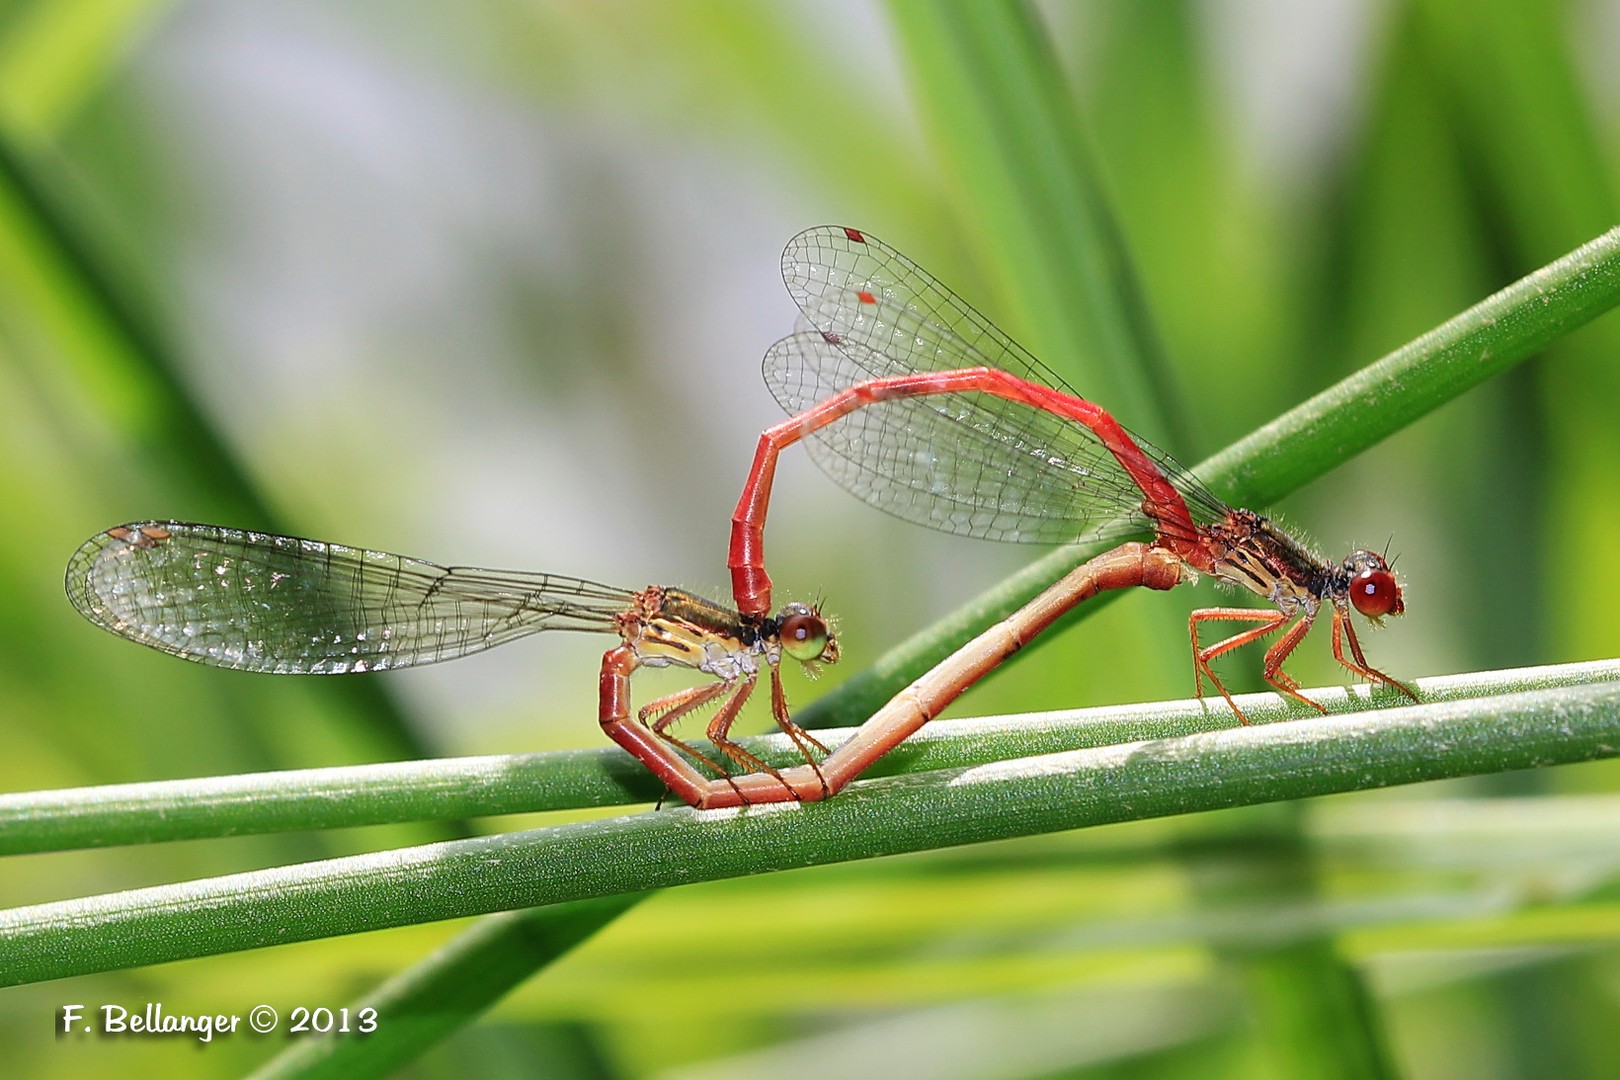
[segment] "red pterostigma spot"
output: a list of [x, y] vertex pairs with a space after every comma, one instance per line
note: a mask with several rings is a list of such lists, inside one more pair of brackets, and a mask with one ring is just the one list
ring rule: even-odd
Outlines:
[[[1226, 607], [1199, 610], [1189, 618], [1198, 693], [1209, 679], [1241, 721], [1247, 720], [1210, 665], [1226, 652], [1277, 634], [1261, 666], [1265, 680], [1284, 695], [1323, 712], [1282, 668], [1319, 615], [1331, 616], [1333, 656], [1351, 673], [1416, 698], [1416, 692], [1367, 663], [1350, 616], [1356, 612], [1375, 621], [1404, 611], [1399, 583], [1382, 555], [1362, 550], [1337, 563], [1325, 559], [1259, 513], [1230, 507], [1163, 451], [1128, 431], [1108, 410], [1083, 398], [974, 308], [902, 254], [856, 229], [829, 226], [807, 230], [789, 243], [782, 260], [784, 279], [810, 329], [776, 342], [764, 361], [766, 382], [791, 419], [766, 430], [734, 515], [730, 563], [737, 607], [747, 615], [768, 609], [771, 584], [764, 566], [764, 522], [780, 451], [800, 439], [833, 479], [874, 506], [916, 523], [974, 537], [1041, 543], [1146, 537], [1149, 543], [1123, 544], [1083, 565], [1013, 617], [1034, 636], [1066, 609], [1101, 590], [1143, 586], [1161, 590], [1203, 574], [1271, 601], [1272, 610]], [[1016, 634], [986, 632], [945, 663], [976, 649], [977, 658], [927, 676], [931, 697], [885, 717], [881, 733], [868, 726], [853, 744], [882, 748], [857, 761], [839, 752], [825, 762], [830, 783], [858, 772], [999, 661], [995, 652]], [[1221, 622], [1248, 624], [1212, 645], [1199, 643], [1200, 626]], [[881, 296], [882, 319], [869, 317]]]

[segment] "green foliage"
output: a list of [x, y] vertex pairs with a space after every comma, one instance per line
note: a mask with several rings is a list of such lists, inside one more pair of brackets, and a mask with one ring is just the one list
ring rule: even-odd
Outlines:
[[[1242, 730], [1212, 704], [1172, 702], [1049, 715], [1035, 709], [1186, 693], [1182, 592], [1089, 606], [968, 702], [1004, 717], [932, 724], [860, 784], [826, 804], [704, 816], [677, 806], [601, 819], [579, 810], [655, 800], [654, 784], [615, 748], [504, 752], [594, 740], [592, 650], [547, 640], [512, 698], [506, 669], [472, 659], [463, 681], [255, 679], [178, 664], [93, 633], [60, 597], [60, 565], [84, 536], [121, 519], [174, 516], [304, 532], [474, 562], [486, 528], [529, 542], [537, 567], [631, 583], [722, 581], [723, 522], [766, 409], [747, 385], [776, 320], [714, 267], [745, 262], [756, 280], [791, 229], [829, 219], [869, 228], [919, 260], [1128, 422], [1167, 444], [1231, 501], [1260, 508], [1302, 489], [1286, 512], [1320, 537], [1399, 538], [1410, 613], [1368, 651], [1400, 677], [1620, 654], [1607, 568], [1620, 559], [1617, 429], [1620, 272], [1612, 87], [1585, 68], [1577, 16], [1535, 4], [1407, 0], [1328, 40], [1317, 66], [1340, 82], [1259, 94], [1267, 33], [1187, 5], [885, 4], [865, 24], [833, 25], [817, 6], [490, 3], [470, 8], [304, 14], [295, 6], [13, 4], [0, 57], [0, 434], [13, 527], [0, 531], [0, 854], [0, 976], [11, 1074], [111, 1072], [429, 1075], [731, 1073], [907, 1074], [1401, 1076], [1613, 1075], [1615, 769], [1618, 716], [1613, 662], [1422, 680], [1423, 705], [1365, 692], [1313, 691], [1327, 718], [1259, 695]], [[776, 579], [826, 587], [848, 659], [800, 719], [846, 726], [1088, 552], [1050, 553], [964, 606], [978, 548], [940, 545], [785, 472], [770, 534]], [[243, 1012], [256, 1003], [377, 1009], [385, 1023], [372, 1039], [91, 1040], [49, 1035], [61, 1003], [152, 1001], [180, 1012]], [[1336, 678], [1316, 641], [1297, 663], [1309, 683]], [[1289, 100], [1323, 123], [1286, 139]], [[544, 808], [579, 820], [487, 820]]]

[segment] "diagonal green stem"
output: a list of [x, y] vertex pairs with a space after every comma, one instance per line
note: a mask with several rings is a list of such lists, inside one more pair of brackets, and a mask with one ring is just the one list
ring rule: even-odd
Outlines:
[[471, 1021], [532, 974], [562, 956], [644, 898], [645, 893], [620, 895], [500, 914], [481, 920], [430, 956], [350, 1005], [351, 1030], [357, 1030], [366, 1009], [374, 1012], [377, 1026], [362, 1037], [332, 1034], [309, 1037], [293, 1045], [253, 1075], [255, 1080], [283, 1077], [386, 1077]]
[[[273, 529], [277, 520], [229, 446], [181, 377], [177, 355], [164, 330], [129, 287], [132, 276], [99, 246], [62, 192], [67, 185], [52, 182], [40, 164], [0, 133], [0, 284], [20, 295], [52, 337], [54, 361], [72, 372], [79, 397], [93, 405], [100, 426], [119, 435], [125, 452], [146, 454], [156, 473], [181, 480], [188, 491], [204, 496], [231, 519]], [[395, 753], [406, 757], [430, 750], [382, 684], [357, 680], [342, 685], [337, 696]]]
[[[1531, 357], [1559, 337], [1620, 305], [1620, 231], [1618, 227], [1516, 282], [1293, 409], [1207, 460], [1193, 471], [1236, 505], [1261, 508], [1312, 480], [1482, 382]], [[874, 665], [799, 712], [798, 719], [807, 726], [837, 726], [857, 723], [975, 634], [1022, 606], [1042, 589], [1100, 550], [1097, 545], [1075, 544], [1041, 558], [884, 655]], [[1114, 598], [1107, 594], [1082, 607], [1080, 614]]]

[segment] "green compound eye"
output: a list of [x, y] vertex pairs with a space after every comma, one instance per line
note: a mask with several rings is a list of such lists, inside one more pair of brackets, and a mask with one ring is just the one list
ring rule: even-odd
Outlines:
[[826, 621], [813, 610], [802, 605], [791, 605], [785, 610], [780, 622], [779, 638], [784, 652], [796, 660], [806, 663], [822, 659], [828, 648], [830, 636]]

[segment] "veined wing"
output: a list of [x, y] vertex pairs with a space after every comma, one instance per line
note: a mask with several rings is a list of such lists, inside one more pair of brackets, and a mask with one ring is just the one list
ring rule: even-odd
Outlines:
[[[1043, 410], [981, 393], [953, 393], [888, 401], [862, 408], [809, 437], [811, 457], [836, 481], [869, 503], [908, 520], [955, 533], [1002, 540], [1049, 543], [1070, 540], [1082, 532], [1099, 539], [1153, 531], [1140, 509], [1142, 491], [1086, 427]], [[999, 368], [1021, 378], [1078, 397], [1054, 372], [914, 262], [868, 235], [843, 227], [825, 226], [804, 231], [787, 244], [782, 261], [784, 281], [811, 328], [776, 344], [765, 359], [765, 380], [781, 405], [792, 414], [854, 383], [874, 378], [980, 367]], [[1139, 437], [1131, 437], [1182, 493], [1195, 520], [1220, 521], [1227, 508], [1171, 457]]]
[[112, 528], [86, 541], [69, 561], [65, 584], [70, 601], [89, 620], [122, 637], [195, 662], [260, 672], [323, 674], [412, 666], [454, 659], [542, 630], [614, 631], [614, 617], [631, 606], [632, 592], [574, 578], [547, 574], [443, 566], [399, 555], [300, 538], [182, 522], [139, 522]]
[[[1090, 536], [1098, 539], [1153, 531], [1139, 509], [1144, 494], [1084, 427], [1024, 405], [972, 392], [878, 401], [850, 413], [805, 439], [810, 456], [833, 480], [869, 504], [905, 520], [960, 535], [1007, 541], [1050, 544], [1072, 541], [1090, 526], [1102, 526]], [[793, 415], [855, 384], [906, 372], [885, 355], [850, 340], [835, 345], [814, 329], [777, 341], [766, 354], [763, 373], [768, 387], [784, 409]]]

